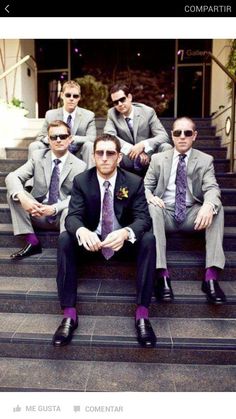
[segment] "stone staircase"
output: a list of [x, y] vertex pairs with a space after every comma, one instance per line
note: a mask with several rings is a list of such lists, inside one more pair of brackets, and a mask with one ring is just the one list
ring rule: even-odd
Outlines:
[[[121, 266], [111, 261], [105, 266], [91, 265], [81, 269], [78, 285], [78, 307], [80, 323], [70, 346], [62, 348], [54, 348], [51, 344], [52, 336], [61, 319], [55, 281], [57, 233], [38, 232], [43, 246], [43, 253], [20, 261], [11, 261], [8, 256], [23, 244], [21, 239], [13, 236], [10, 214], [6, 201], [5, 177], [8, 172], [21, 165], [27, 158], [27, 147], [32, 138], [23, 139], [20, 148], [6, 148], [7, 159], [0, 162], [0, 314], [0, 351], [1, 391], [32, 391], [36, 390], [77, 391], [236, 391], [236, 385], [236, 174], [228, 174], [229, 162], [226, 158], [226, 149], [220, 145], [220, 138], [215, 136], [215, 130], [210, 125], [210, 120], [198, 120], [197, 124], [199, 136], [195, 146], [215, 157], [215, 164], [218, 181], [222, 189], [222, 198], [225, 209], [225, 223], [224, 246], [226, 254], [226, 267], [221, 277], [223, 288], [229, 299], [224, 306], [210, 306], [200, 289], [204, 265], [204, 251], [201, 237], [173, 234], [168, 242], [168, 261], [172, 276], [175, 299], [172, 304], [156, 304], [154, 297], [151, 308], [152, 324], [157, 335], [156, 348], [143, 350], [136, 341], [133, 316], [135, 309], [135, 286], [134, 265], [128, 261]], [[163, 124], [169, 132], [172, 123], [171, 119], [162, 119]], [[98, 132], [102, 130], [104, 120], [97, 119]]]

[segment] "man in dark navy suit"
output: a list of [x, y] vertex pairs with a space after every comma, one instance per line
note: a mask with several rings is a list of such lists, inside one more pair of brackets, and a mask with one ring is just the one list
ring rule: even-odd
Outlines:
[[151, 299], [155, 267], [156, 249], [154, 236], [150, 231], [151, 223], [144, 191], [143, 180], [138, 176], [123, 170], [118, 167], [122, 157], [120, 150], [120, 142], [114, 135], [104, 134], [96, 139], [94, 145], [94, 154], [95, 166], [80, 176], [75, 176], [74, 181], [68, 215], [65, 224], [67, 231], [62, 233], [59, 238], [58, 251], [58, 266], [57, 283], [60, 302], [64, 315], [62, 322], [53, 336], [53, 345], [60, 346], [68, 344], [73, 336], [73, 332], [78, 326], [78, 320], [76, 310], [77, 288], [77, 268], [85, 259], [98, 257], [108, 264], [110, 258], [121, 259], [129, 258], [133, 252], [137, 260], [137, 307], [135, 317], [135, 326], [139, 343], [145, 347], [153, 347], [156, 342], [156, 337], [148, 317], [148, 309]]

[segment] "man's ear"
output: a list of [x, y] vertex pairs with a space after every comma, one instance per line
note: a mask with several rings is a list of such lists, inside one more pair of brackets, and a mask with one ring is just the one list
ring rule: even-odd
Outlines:
[[127, 97], [131, 102], [132, 100], [132, 94], [129, 93]]
[[123, 157], [123, 153], [119, 153], [119, 157], [118, 158], [117, 163], [118, 165], [121, 161]]

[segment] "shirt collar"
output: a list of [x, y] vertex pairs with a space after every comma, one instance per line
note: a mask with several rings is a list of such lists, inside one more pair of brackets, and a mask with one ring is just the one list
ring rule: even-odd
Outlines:
[[68, 151], [62, 156], [61, 157], [57, 157], [53, 152], [54, 151], [51, 151], [51, 155], [52, 161], [53, 163], [53, 160], [58, 159], [60, 159], [62, 164], [64, 164], [67, 157], [69, 153]]
[[65, 120], [67, 120], [68, 116], [71, 115], [73, 121], [75, 119], [76, 109], [75, 107], [75, 109], [72, 113], [68, 113], [63, 107], [63, 115]]
[[[174, 148], [174, 159], [178, 157], [179, 155], [180, 154], [181, 154], [180, 152], [175, 149], [177, 148]], [[186, 154], [187, 158], [188, 159], [190, 155], [192, 148], [191, 148], [186, 152], [182, 154], [185, 154]]]
[[132, 106], [130, 114], [127, 116], [123, 115], [124, 119], [126, 118], [130, 118], [132, 121], [134, 118], [134, 110], [133, 106]]
[[107, 180], [110, 182], [112, 189], [113, 190], [114, 190], [117, 176], [117, 170], [116, 173], [110, 178], [109, 179], [105, 179], [102, 177], [97, 173], [97, 176], [100, 187], [101, 190], [104, 185], [104, 182]]

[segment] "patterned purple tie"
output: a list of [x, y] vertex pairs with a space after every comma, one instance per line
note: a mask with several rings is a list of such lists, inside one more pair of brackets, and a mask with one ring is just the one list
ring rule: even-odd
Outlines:
[[186, 201], [187, 179], [187, 175], [186, 164], [185, 160], [186, 154], [179, 154], [179, 161], [177, 166], [176, 177], [175, 183], [176, 183], [175, 207], [175, 211], [174, 216], [177, 223], [181, 223], [185, 220], [186, 216]]
[[[71, 143], [68, 148], [71, 153], [74, 154], [78, 151], [78, 149], [76, 145]], [[69, 127], [71, 132], [72, 132], [72, 116], [69, 114], [67, 118], [67, 122], [66, 122]]]
[[[101, 236], [102, 240], [106, 240], [105, 239], [109, 233], [113, 231], [114, 219], [114, 215], [113, 200], [111, 191], [109, 189], [110, 183], [109, 181], [105, 181], [103, 185], [105, 187], [105, 191], [103, 200], [102, 211], [102, 219], [101, 232]], [[109, 259], [114, 255], [114, 251], [110, 248], [102, 248], [102, 253], [104, 257], [108, 260]]]
[[[61, 162], [61, 160], [59, 159], [54, 159], [54, 167], [52, 173], [50, 182], [49, 191], [48, 204], [51, 205], [58, 202], [59, 196], [59, 184], [60, 174], [59, 165]], [[53, 223], [56, 219], [56, 216], [55, 216], [51, 215], [53, 216], [48, 216], [47, 219], [49, 223]]]
[[[140, 157], [139, 156], [134, 159], [134, 169], [139, 171], [143, 169], [143, 167], [140, 160]], [[127, 117], [125, 119], [131, 134], [133, 139], [134, 139], [134, 134], [133, 127], [131, 122], [131, 118]]]

